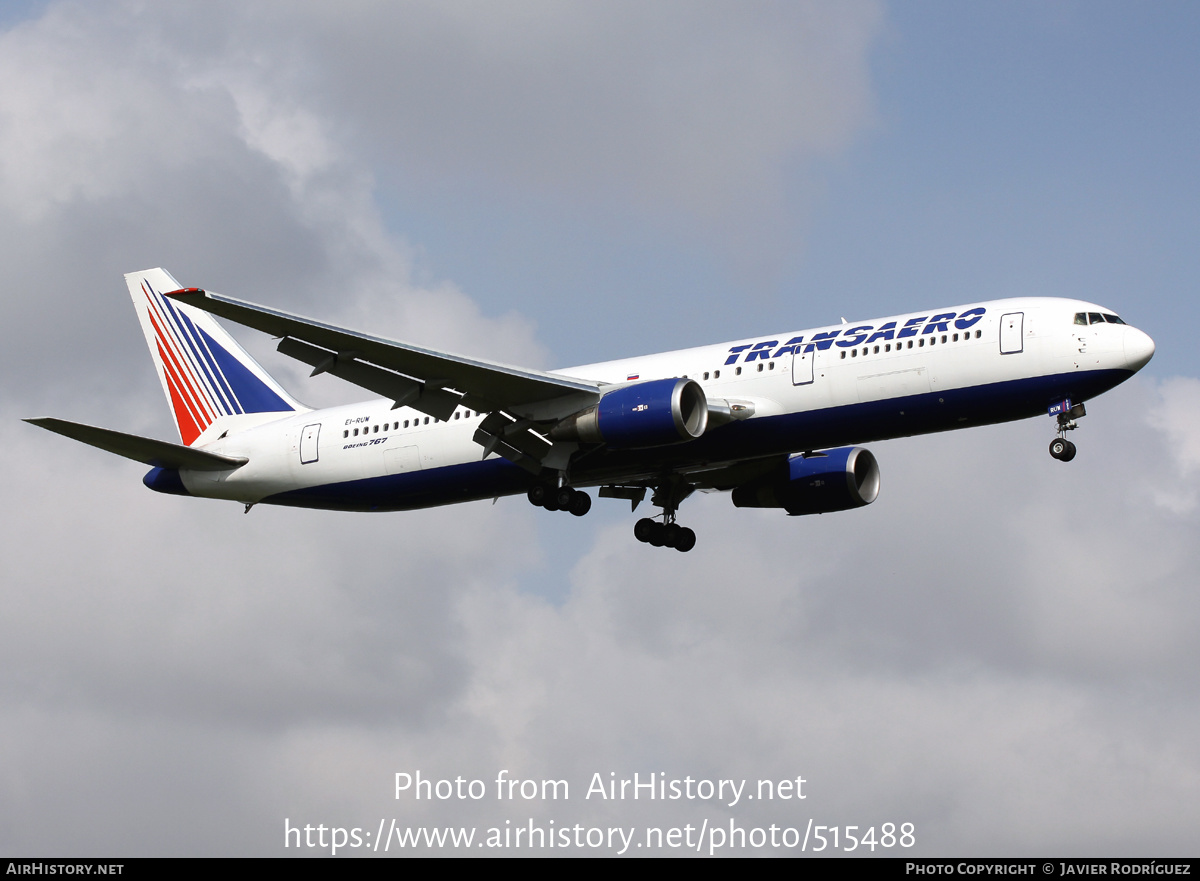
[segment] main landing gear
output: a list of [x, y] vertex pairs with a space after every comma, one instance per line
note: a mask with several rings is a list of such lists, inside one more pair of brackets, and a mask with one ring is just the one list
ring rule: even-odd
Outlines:
[[[693, 530], [676, 523], [676, 514], [680, 503], [694, 491], [694, 487], [676, 476], [671, 476], [655, 488], [652, 504], [662, 509], [662, 514], [653, 518], [642, 518], [635, 523], [634, 534], [637, 540], [655, 547], [669, 547], [685, 553], [695, 547], [698, 538]], [[530, 486], [526, 494], [532, 504], [552, 511], [567, 511], [576, 516], [584, 516], [591, 509], [592, 499], [588, 494], [564, 484], [560, 486], [545, 478]], [[633, 498], [636, 506], [645, 490], [636, 486], [637, 495], [615, 495], [612, 487], [602, 487], [600, 494], [621, 498]]]
[[1087, 414], [1084, 406], [1081, 402], [1057, 414], [1057, 426], [1058, 436], [1050, 443], [1049, 448], [1050, 455], [1059, 461], [1068, 462], [1075, 458], [1077, 451], [1076, 445], [1065, 438], [1065, 432], [1078, 428], [1076, 420]]
[[549, 511], [568, 511], [573, 515], [582, 517], [590, 511], [592, 501], [590, 496], [585, 492], [577, 490], [565, 485], [556, 487], [551, 484], [539, 482], [530, 487], [527, 493], [527, 497], [532, 504], [542, 507]]
[[651, 503], [663, 509], [661, 522], [656, 518], [642, 518], [635, 524], [634, 535], [637, 540], [655, 547], [670, 547], [685, 553], [695, 547], [697, 539], [694, 530], [681, 526], [676, 521], [676, 514], [680, 503], [694, 490], [693, 486], [684, 482], [677, 477], [673, 477], [656, 487]]
[[642, 518], [635, 524], [634, 531], [635, 539], [655, 547], [672, 547], [679, 551], [684, 552], [690, 551], [695, 545], [697, 540], [695, 532], [690, 528], [681, 526], [673, 520], [669, 522], [663, 522], [650, 518]]

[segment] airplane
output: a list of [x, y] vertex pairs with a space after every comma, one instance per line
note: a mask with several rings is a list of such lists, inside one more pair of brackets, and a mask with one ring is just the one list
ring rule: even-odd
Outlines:
[[[873, 503], [881, 488], [878, 461], [863, 443], [1048, 415], [1056, 421], [1049, 454], [1065, 463], [1077, 455], [1066, 435], [1086, 413], [1083, 403], [1127, 380], [1153, 357], [1153, 340], [1105, 307], [1070, 299], [1026, 298], [995, 300], [813, 328], [547, 372], [521, 368], [376, 337], [180, 284], [161, 267], [124, 276], [182, 442], [166, 442], [54, 418], [24, 421], [152, 467], [142, 481], [155, 492], [238, 501], [247, 513], [257, 503], [350, 511], [401, 511], [524, 493], [534, 505], [583, 517], [593, 505], [587, 487], [637, 507], [649, 490], [658, 514], [635, 522], [638, 541], [687, 552], [697, 544], [695, 531], [676, 522], [680, 504], [695, 491], [728, 491], [737, 507], [779, 508], [790, 515], [836, 512]], [[316, 410], [297, 402], [213, 319], [213, 315], [278, 337], [277, 351], [374, 393], [377, 400]]]

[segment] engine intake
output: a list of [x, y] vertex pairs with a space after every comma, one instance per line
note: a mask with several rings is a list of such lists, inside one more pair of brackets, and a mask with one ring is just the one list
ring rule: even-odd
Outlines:
[[731, 495], [736, 507], [782, 507], [791, 515], [797, 515], [832, 512], [864, 506], [875, 501], [879, 493], [880, 473], [875, 456], [864, 448], [850, 447], [831, 450], [806, 458], [797, 454], [768, 476], [736, 488]]
[[563, 420], [550, 431], [550, 439], [594, 443], [605, 443], [614, 449], [651, 447], [688, 441], [701, 437], [708, 426], [708, 403], [703, 389], [696, 381], [683, 378], [670, 378], [636, 383], [609, 391], [594, 405]]

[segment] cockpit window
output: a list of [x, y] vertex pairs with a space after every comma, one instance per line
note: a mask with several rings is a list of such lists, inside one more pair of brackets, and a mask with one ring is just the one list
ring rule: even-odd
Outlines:
[[1109, 313], [1089, 313], [1079, 312], [1074, 314], [1074, 325], [1094, 325], [1107, 323], [1123, 325], [1126, 323], [1116, 315]]

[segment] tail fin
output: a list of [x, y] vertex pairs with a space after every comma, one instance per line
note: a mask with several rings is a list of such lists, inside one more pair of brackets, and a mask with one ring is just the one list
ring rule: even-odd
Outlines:
[[306, 409], [285, 392], [208, 314], [163, 297], [164, 293], [180, 289], [178, 282], [162, 268], [125, 274], [125, 278], [161, 383], [184, 444], [191, 445], [218, 417], [249, 413], [286, 412]]

